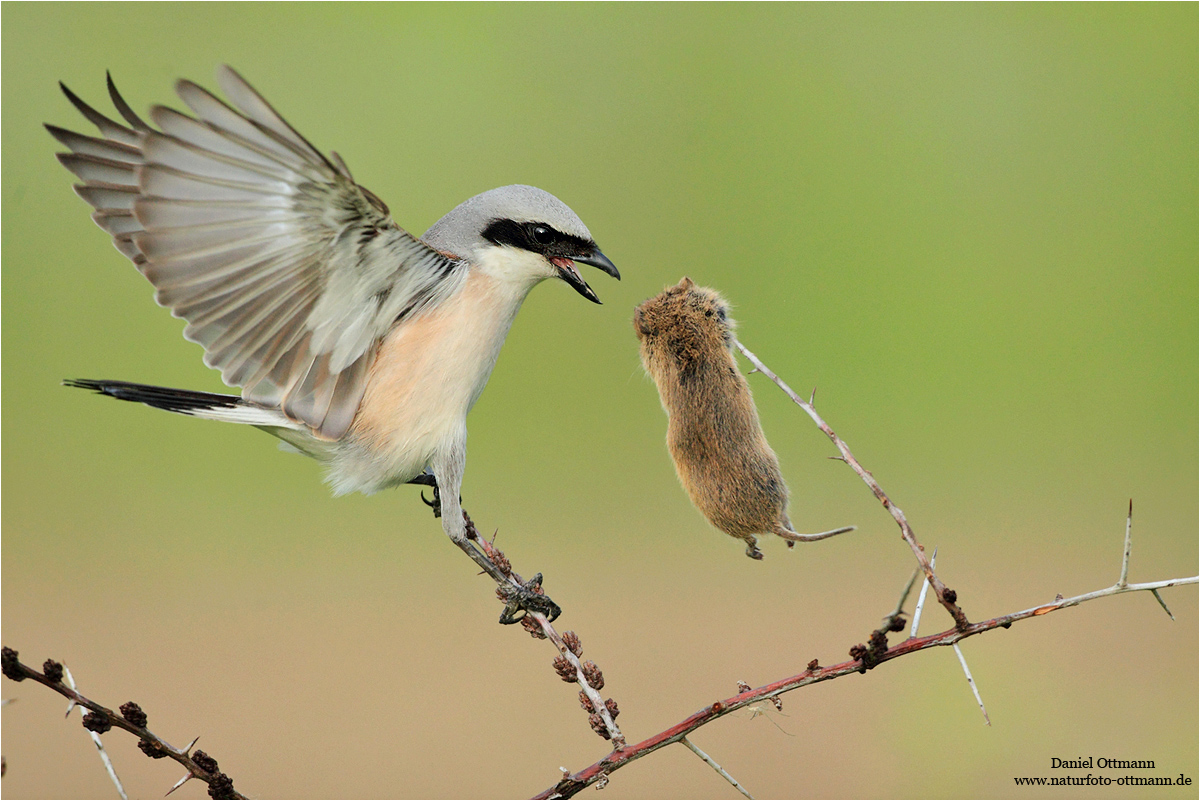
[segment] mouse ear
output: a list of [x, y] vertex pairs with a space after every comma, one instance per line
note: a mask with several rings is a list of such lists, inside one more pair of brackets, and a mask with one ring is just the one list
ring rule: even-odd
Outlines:
[[695, 283], [690, 277], [684, 276], [678, 286], [682, 289], [690, 289], [694, 287]]

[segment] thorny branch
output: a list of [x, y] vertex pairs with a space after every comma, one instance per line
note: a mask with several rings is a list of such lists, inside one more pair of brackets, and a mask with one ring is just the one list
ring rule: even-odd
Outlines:
[[[598, 692], [604, 685], [603, 674], [593, 661], [580, 662], [582, 646], [578, 637], [572, 631], [561, 635], [552, 626], [546, 610], [527, 604], [525, 616], [520, 620], [524, 629], [537, 639], [547, 639], [560, 651], [554, 662], [554, 669], [564, 681], [577, 683], [581, 689], [580, 696], [581, 706], [589, 715], [589, 725], [601, 736], [611, 741], [615, 750], [625, 746], [626, 740], [614, 720], [620, 711], [614, 699], [603, 699]], [[464, 509], [463, 514], [467, 530], [467, 541], [459, 546], [498, 583], [497, 596], [506, 603], [505, 617], [511, 615], [511, 600], [519, 596], [541, 595], [540, 573], [529, 583], [514, 571], [508, 558], [488, 540], [480, 536], [472, 520]], [[551, 603], [551, 617], [557, 617], [557, 607]], [[502, 622], [512, 622], [502, 617]]]
[[[1059, 596], [1053, 602], [972, 624], [956, 604], [957, 595], [940, 581], [903, 513], [817, 412], [741, 343], [733, 341], [744, 356], [806, 412], [839, 449], [840, 457], [868, 486], [898, 524], [926, 579], [913, 623], [913, 636], [889, 649], [885, 635], [905, 628], [901, 612], [916, 575], [910, 580], [896, 608], [872, 635], [871, 648], [859, 645], [851, 649], [852, 660], [824, 668], [814, 658], [800, 674], [753, 689], [739, 682], [740, 694], [717, 701], [662, 732], [629, 747], [614, 720], [619, 712], [613, 699], [602, 700], [603, 676], [593, 662], [579, 662], [583, 647], [574, 632], [557, 633], [550, 622], [560, 611], [542, 592], [540, 573], [528, 582], [515, 572], [505, 554], [480, 535], [464, 509], [468, 540], [458, 546], [497, 582], [497, 596], [507, 604], [501, 622], [519, 622], [534, 638], [549, 639], [559, 652], [553, 666], [563, 679], [580, 685], [580, 701], [595, 732], [612, 741], [613, 751], [598, 762], [574, 774], [563, 768], [563, 779], [534, 798], [570, 798], [589, 785], [606, 786], [613, 771], [669, 745], [680, 742], [706, 761], [746, 797], [746, 790], [686, 738], [697, 729], [732, 712], [769, 700], [778, 705], [781, 695], [806, 686], [862, 672], [896, 658], [938, 646], [957, 646], [962, 639], [1103, 597], [1148, 590], [1174, 620], [1158, 592], [1163, 588], [1200, 583], [1200, 576], [1134, 584], [1127, 581], [1131, 541], [1132, 501], [1127, 525], [1120, 577], [1114, 586], [1065, 599]], [[31, 678], [90, 710], [83, 723], [90, 731], [102, 733], [115, 726], [138, 736], [140, 749], [153, 758], [170, 757], [189, 769], [181, 783], [193, 777], [208, 783], [212, 798], [246, 798], [234, 789], [231, 778], [218, 770], [217, 762], [202, 751], [175, 748], [145, 728], [146, 715], [135, 703], [122, 704], [120, 716], [62, 683], [63, 667], [47, 659], [43, 674], [21, 663], [15, 650], [3, 648], [3, 674], [16, 682]], [[955, 621], [955, 627], [937, 634], [916, 638], [916, 623], [929, 585]]]
[[839, 450], [841, 459], [865, 482], [899, 526], [903, 537], [912, 550], [939, 601], [953, 617], [958, 628], [962, 629], [969, 625], [966, 615], [957, 604], [957, 595], [954, 590], [948, 589], [936, 575], [921, 545], [900, 508], [894, 504], [871, 474], [858, 462], [845, 443], [820, 416], [810, 402], [806, 402], [739, 341], [735, 339], [734, 344], [755, 368], [778, 386], [813, 419], [818, 426], [832, 441]]
[[[115, 787], [121, 799], [128, 799], [128, 796], [117, 774], [99, 733], [89, 727], [88, 732], [95, 746], [108, 775]], [[64, 665], [62, 668], [67, 686], [74, 691], [78, 689], [69, 668]], [[77, 705], [73, 700], [68, 705], [66, 714], [68, 718]]]
[[[581, 662], [582, 644], [575, 632], [557, 633], [547, 617], [557, 617], [559, 609], [542, 594], [540, 573], [528, 582], [515, 572], [506, 556], [489, 541], [480, 536], [473, 522], [464, 510], [468, 539], [460, 547], [498, 583], [497, 596], [507, 603], [504, 622], [517, 622], [536, 639], [548, 639], [560, 652], [553, 665], [562, 680], [579, 684], [581, 705], [588, 714], [590, 727], [620, 750], [627, 742], [615, 722], [619, 709], [614, 699], [603, 699], [598, 692], [604, 685], [603, 674], [593, 661]], [[192, 777], [209, 784], [209, 794], [214, 798], [246, 798], [233, 788], [232, 780], [218, 769], [218, 762], [202, 751], [189, 753], [194, 742], [185, 749], [176, 748], [146, 729], [146, 714], [133, 702], [121, 706], [119, 714], [87, 698], [63, 682], [65, 668], [53, 660], [46, 660], [43, 674], [20, 662], [17, 651], [4, 647], [3, 652], [3, 675], [14, 681], [33, 679], [91, 711], [84, 718], [84, 725], [95, 736], [117, 726], [139, 737], [141, 750], [153, 758], [170, 757], [187, 768], [188, 773], [176, 787]], [[512, 600], [519, 597], [524, 616], [514, 617]], [[545, 602], [536, 603], [540, 596]]]
[[[940, 582], [904, 514], [889, 498], [871, 474], [862, 467], [847, 446], [813, 408], [811, 400], [807, 403], [741, 343], [734, 339], [734, 344], [755, 367], [777, 385], [808, 414], [839, 450], [841, 457], [868, 486], [899, 525], [903, 537], [912, 550], [926, 579], [914, 620], [914, 635], [889, 649], [886, 634], [902, 630], [905, 625], [900, 613], [914, 582], [911, 578], [895, 610], [884, 618], [883, 625], [872, 633], [870, 646], [856, 645], [851, 650], [852, 660], [830, 667], [821, 667], [815, 658], [802, 673], [713, 703], [677, 724], [637, 744], [616, 750], [596, 763], [574, 774], [564, 770], [563, 778], [556, 784], [537, 795], [537, 799], [570, 798], [592, 783], [607, 783], [612, 772], [667, 745], [687, 742], [687, 735], [699, 728], [734, 711], [809, 685], [864, 671], [896, 658], [937, 646], [953, 646], [957, 652], [969, 679], [973, 683], [957, 645], [962, 639], [999, 628], [1008, 628], [1015, 622], [1080, 604], [1097, 598], [1137, 591], [1149, 591], [1170, 615], [1158, 591], [1167, 587], [1200, 583], [1200, 576], [1137, 584], [1127, 583], [1131, 538], [1132, 501], [1127, 522], [1121, 572], [1117, 583], [1108, 588], [1065, 599], [1060, 596], [1050, 603], [972, 624], [957, 605], [957, 594]], [[927, 588], [932, 586], [938, 599], [955, 620], [955, 627], [939, 634], [919, 638], [914, 636]]]
[[126, 730], [139, 738], [139, 748], [150, 758], [168, 757], [184, 766], [188, 771], [188, 778], [194, 777], [209, 785], [209, 795], [215, 799], [242, 799], [247, 798], [234, 789], [232, 779], [220, 771], [216, 760], [199, 750], [190, 753], [195, 741], [186, 748], [176, 748], [146, 729], [147, 716], [136, 703], [130, 702], [121, 706], [119, 714], [85, 697], [63, 682], [65, 668], [55, 660], [46, 660], [42, 673], [20, 662], [17, 651], [3, 647], [0, 665], [4, 676], [14, 681], [33, 680], [44, 685], [90, 711], [83, 719], [84, 728], [100, 735], [115, 727]]
[[[821, 667], [815, 660], [801, 673], [713, 703], [673, 726], [636, 744], [617, 750], [590, 766], [576, 773], [566, 776], [555, 785], [536, 795], [535, 799], [570, 798], [602, 776], [610, 776], [613, 771], [664, 747], [681, 741], [696, 729], [737, 710], [806, 686], [860, 672], [865, 668], [862, 661], [855, 659], [829, 667]], [[1058, 598], [1051, 602], [959, 628], [952, 628], [937, 634], [906, 640], [880, 654], [876, 665], [916, 652], [939, 646], [951, 646], [968, 637], [1001, 628], [1008, 628], [1017, 621], [1039, 616], [1103, 597], [1138, 591], [1152, 592], [1169, 587], [1200, 583], [1200, 576], [1146, 583], [1118, 585], [1070, 598]]]

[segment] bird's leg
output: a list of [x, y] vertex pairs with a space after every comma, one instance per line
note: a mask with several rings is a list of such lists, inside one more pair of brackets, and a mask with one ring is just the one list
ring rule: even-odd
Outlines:
[[503, 570], [471, 539], [475, 536], [473, 524], [468, 531], [468, 519], [461, 505], [460, 494], [462, 473], [465, 463], [465, 432], [455, 447], [435, 457], [431, 465], [439, 489], [441, 517], [444, 531], [451, 540], [496, 581], [506, 599], [506, 607], [500, 618], [502, 624], [515, 623], [523, 617], [518, 611], [542, 613], [552, 620], [561, 612], [560, 608], [540, 591], [541, 575], [523, 584], [513, 577], [511, 569]]
[[437, 455], [431, 464], [438, 492], [437, 498], [440, 510], [440, 515], [445, 533], [461, 548], [468, 543], [466, 527], [462, 511], [460, 494], [462, 477], [465, 464], [465, 429], [456, 442], [444, 452]]

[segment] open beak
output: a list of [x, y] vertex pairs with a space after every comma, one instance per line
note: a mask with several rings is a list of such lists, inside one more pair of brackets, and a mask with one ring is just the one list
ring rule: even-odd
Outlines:
[[584, 280], [573, 262], [591, 265], [620, 280], [620, 275], [615, 265], [598, 249], [594, 249], [589, 253], [571, 258], [556, 257], [551, 260], [557, 269], [560, 277], [569, 285], [587, 299], [600, 305], [600, 300]]

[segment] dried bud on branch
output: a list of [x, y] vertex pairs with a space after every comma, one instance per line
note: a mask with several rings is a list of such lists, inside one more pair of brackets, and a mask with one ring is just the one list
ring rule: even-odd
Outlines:
[[492, 560], [501, 573], [507, 576], [512, 576], [512, 567], [510, 561], [501, 550], [495, 549], [491, 555]]
[[143, 740], [139, 740], [138, 745], [139, 749], [147, 756], [153, 759], [160, 759], [169, 755], [158, 743]]
[[85, 728], [98, 734], [103, 734], [111, 729], [112, 725], [106, 716], [100, 714], [93, 711], [90, 711], [83, 716], [82, 724]]
[[553, 666], [555, 670], [564, 682], [571, 683], [576, 681], [576, 672], [574, 667], [566, 657], [560, 654], [553, 661]]
[[214, 799], [233, 799], [238, 797], [234, 789], [232, 778], [223, 773], [218, 773], [209, 784], [208, 791], [209, 796]]
[[8, 647], [3, 647], [0, 651], [0, 671], [8, 678], [14, 681], [23, 681], [26, 677], [19, 662], [18, 656], [18, 652]]
[[48, 681], [56, 683], [61, 682], [63, 678], [64, 672], [62, 664], [52, 659], [47, 659], [43, 665], [43, 673]]
[[148, 721], [147, 715], [136, 702], [131, 702], [120, 705], [120, 711], [124, 719], [131, 724], [140, 728], [144, 728]]
[[219, 767], [217, 761], [202, 750], [198, 750], [193, 753], [192, 758], [193, 762], [204, 771], [214, 774], [219, 773]]
[[547, 636], [536, 619], [527, 615], [520, 619], [520, 624], [534, 639], [546, 639]]
[[604, 685], [604, 680], [602, 672], [594, 662], [589, 660], [583, 663], [581, 666], [584, 677], [590, 686], [597, 690], [603, 689]]

